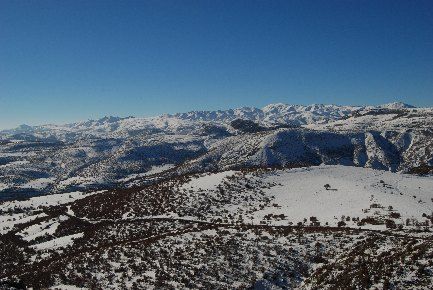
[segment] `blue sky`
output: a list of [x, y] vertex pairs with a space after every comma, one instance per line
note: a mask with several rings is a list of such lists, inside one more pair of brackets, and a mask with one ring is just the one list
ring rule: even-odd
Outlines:
[[1, 0], [0, 5], [0, 128], [12, 127], [22, 123], [35, 124], [81, 120], [109, 115], [128, 116], [145, 116], [200, 109], [221, 109], [244, 106], [261, 107], [269, 103], [280, 102], [297, 104], [320, 103], [351, 104], [376, 104], [394, 101], [401, 101], [420, 106], [433, 106], [433, 1], [365, 1], [270, 1], [171, 1], [167, 0], [145, 1], [59, 1], [35, 0], [17, 1]]

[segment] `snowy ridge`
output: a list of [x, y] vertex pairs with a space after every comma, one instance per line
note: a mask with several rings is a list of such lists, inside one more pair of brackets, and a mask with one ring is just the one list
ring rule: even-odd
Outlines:
[[341, 119], [359, 111], [367, 111], [379, 109], [407, 109], [415, 107], [401, 103], [391, 103], [375, 107], [371, 106], [345, 106], [317, 104], [305, 106], [301, 105], [271, 104], [261, 109], [247, 107], [235, 109], [212, 111], [193, 111], [186, 113], [170, 114], [153, 117], [129, 117], [125, 118], [115, 117], [105, 117], [98, 120], [92, 120], [62, 125], [50, 125], [34, 126], [22, 125], [14, 129], [0, 131], [0, 138], [32, 140], [44, 139], [51, 140], [68, 141], [91, 137], [96, 138], [110, 138], [129, 137], [138, 134], [149, 134], [161, 132], [170, 133], [184, 133], [196, 130], [204, 123], [211, 123], [223, 125], [240, 118], [257, 122], [267, 126], [286, 124], [299, 126], [317, 124], [322, 124]]

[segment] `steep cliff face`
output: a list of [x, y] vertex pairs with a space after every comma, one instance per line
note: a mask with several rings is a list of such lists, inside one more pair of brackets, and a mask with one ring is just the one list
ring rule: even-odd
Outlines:
[[[418, 142], [424, 142], [422, 138], [416, 141], [411, 138], [411, 134], [383, 134], [379, 132], [352, 133], [330, 132], [324, 132], [300, 129], [277, 129], [279, 130], [230, 137], [214, 144], [210, 150], [202, 156], [185, 164], [182, 169], [183, 173], [189, 170], [197, 171], [212, 168], [220, 170], [224, 169], [246, 167], [294, 166], [300, 165], [339, 164], [341, 165], [356, 166], [392, 171], [404, 171], [423, 163], [431, 163], [432, 158]], [[410, 159], [407, 155], [416, 155], [420, 157], [415, 160]], [[416, 146], [422, 150], [416, 151]]]

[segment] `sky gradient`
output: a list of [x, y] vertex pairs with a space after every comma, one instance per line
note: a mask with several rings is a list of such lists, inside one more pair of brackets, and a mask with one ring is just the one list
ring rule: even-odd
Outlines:
[[278, 102], [297, 104], [324, 103], [363, 105], [400, 101], [419, 106], [433, 106], [433, 1], [375, 1], [204, 1], [143, 1], [46, 1], [18, 1], [0, 0], [0, 128], [8, 128], [23, 124], [61, 123], [102, 117], [106, 115], [125, 116], [147, 116], [193, 110], [210, 110], [249, 106], [261, 107], [267, 104]]

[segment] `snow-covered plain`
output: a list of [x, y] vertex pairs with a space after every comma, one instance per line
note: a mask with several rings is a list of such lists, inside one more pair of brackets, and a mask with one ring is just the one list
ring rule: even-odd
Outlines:
[[[404, 225], [408, 220], [422, 222], [426, 220], [425, 216], [433, 214], [433, 178], [391, 172], [358, 167], [331, 165], [322, 166], [276, 170], [272, 170], [260, 176], [261, 183], [271, 185], [263, 187], [264, 196], [270, 200], [269, 206], [260, 209], [254, 208], [250, 221], [256, 224], [265, 223], [271, 225], [285, 225], [310, 224], [310, 218], [314, 216], [321, 226], [337, 226], [340, 221], [344, 221], [348, 227], [377, 229], [386, 230], [384, 221], [391, 215], [398, 216], [395, 220], [396, 224]], [[226, 171], [218, 173], [203, 174], [182, 185], [181, 189], [186, 190], [185, 194], [191, 191], [202, 192], [210, 196], [222, 186], [239, 185], [228, 177], [240, 173], [236, 171]], [[225, 207], [233, 216], [252, 206], [245, 203], [234, 204], [227, 204]], [[381, 225], [364, 224], [360, 227], [359, 220], [370, 218], [381, 220]], [[276, 216], [284, 215], [284, 218], [266, 218], [270, 216]], [[242, 188], [243, 192], [253, 191], [248, 189]], [[253, 174], [246, 174], [247, 178]], [[330, 188], [324, 188], [328, 184]]]
[[[364, 218], [378, 214], [386, 216], [389, 212], [398, 212], [401, 216], [398, 222], [403, 223], [408, 219], [423, 220], [422, 214], [430, 215], [433, 211], [433, 177], [422, 177], [364, 168], [343, 166], [321, 166], [315, 167], [284, 170], [264, 179], [273, 183], [282, 184], [265, 190], [266, 194], [274, 197], [274, 203], [279, 206], [258, 211], [255, 215], [255, 219], [262, 220], [266, 214], [284, 214], [289, 221], [300, 222], [305, 218], [316, 216], [319, 222], [335, 226], [342, 217], [355, 217]], [[330, 184], [330, 189], [325, 189], [324, 184]], [[286, 221], [277, 221], [276, 224], [284, 224]], [[349, 224], [355, 226], [352, 220]]]

